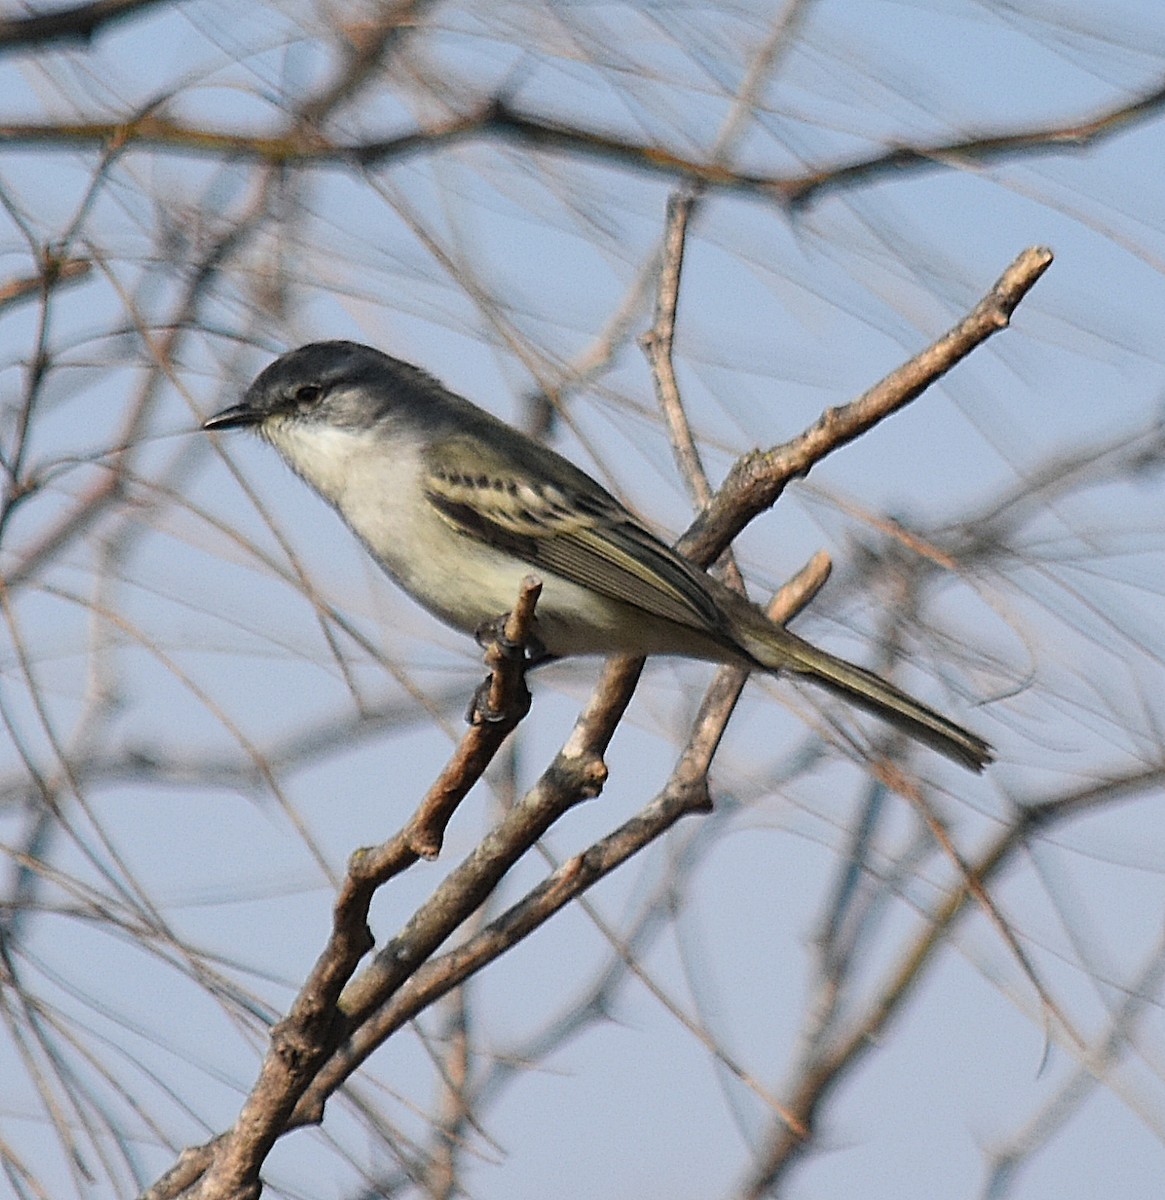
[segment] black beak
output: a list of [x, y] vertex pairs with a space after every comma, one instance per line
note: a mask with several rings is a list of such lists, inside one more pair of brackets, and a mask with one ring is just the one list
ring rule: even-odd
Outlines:
[[265, 415], [244, 403], [240, 403], [229, 407], [207, 418], [201, 425], [201, 429], [205, 431], [212, 431], [253, 426], [261, 423]]

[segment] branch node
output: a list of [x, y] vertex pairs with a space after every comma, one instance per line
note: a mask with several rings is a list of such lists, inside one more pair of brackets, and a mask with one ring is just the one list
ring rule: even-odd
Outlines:
[[588, 755], [572, 764], [572, 776], [577, 790], [584, 799], [592, 799], [601, 794], [608, 777], [608, 769], [603, 757], [596, 755]]

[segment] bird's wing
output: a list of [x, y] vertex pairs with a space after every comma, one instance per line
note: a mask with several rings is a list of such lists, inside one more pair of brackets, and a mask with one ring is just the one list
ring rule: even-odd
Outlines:
[[530, 471], [484, 452], [480, 441], [470, 445], [453, 438], [429, 451], [424, 485], [426, 496], [443, 518], [458, 531], [505, 550], [531, 565], [673, 622], [725, 637], [725, 619], [707, 588], [703, 573], [676, 554], [594, 481], [559, 459], [554, 474], [532, 478]]

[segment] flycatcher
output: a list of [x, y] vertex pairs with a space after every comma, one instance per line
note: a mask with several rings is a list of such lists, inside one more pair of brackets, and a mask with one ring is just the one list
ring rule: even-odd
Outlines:
[[968, 768], [979, 772], [994, 757], [989, 744], [874, 674], [815, 647], [768, 618], [761, 610], [676, 553], [591, 477], [565, 459], [457, 395], [422, 370], [368, 347], [342, 340], [309, 344], [282, 356], [260, 373], [239, 403], [206, 419], [204, 430], [251, 427], [275, 447], [290, 468], [332, 505], [388, 575], [429, 611], [458, 630], [474, 633], [512, 608], [525, 575], [535, 573], [543, 583], [533, 630], [546, 656], [593, 654], [676, 655], [795, 675], [825, 687]]

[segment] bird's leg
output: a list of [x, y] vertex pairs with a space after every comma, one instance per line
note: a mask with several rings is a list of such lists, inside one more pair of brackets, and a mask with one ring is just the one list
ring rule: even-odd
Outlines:
[[515, 608], [509, 613], [482, 623], [475, 632], [475, 639], [485, 650], [485, 661], [491, 672], [475, 692], [465, 718], [471, 724], [517, 724], [530, 708], [531, 698], [523, 677], [527, 668], [551, 657], [533, 631], [534, 608], [541, 590], [541, 583], [532, 576], [527, 576], [522, 585]]

